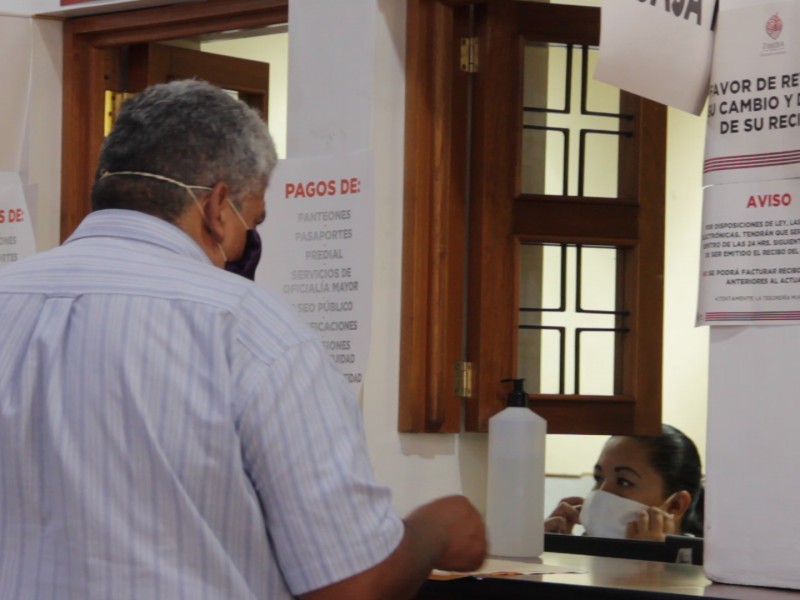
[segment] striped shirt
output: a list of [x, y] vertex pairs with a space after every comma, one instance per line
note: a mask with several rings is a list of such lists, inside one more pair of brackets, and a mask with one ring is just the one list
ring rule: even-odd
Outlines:
[[375, 483], [368, 457], [359, 409], [346, 383], [314, 336], [282, 301], [252, 282], [213, 266], [200, 247], [178, 228], [159, 219], [133, 211], [105, 210], [90, 214], [63, 246], [0, 269], [0, 599], [285, 599], [339, 581], [379, 563], [396, 548], [404, 532], [387, 489]]

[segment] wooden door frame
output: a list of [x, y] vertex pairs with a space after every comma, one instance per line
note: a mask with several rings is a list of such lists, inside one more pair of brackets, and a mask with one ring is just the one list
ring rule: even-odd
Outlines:
[[254, 29], [288, 22], [288, 0], [207, 0], [203, 3], [174, 5], [67, 19], [64, 26], [63, 110], [61, 199], [61, 240], [67, 239], [90, 209], [90, 193], [103, 136], [104, 93], [116, 78], [118, 48], [124, 45], [160, 41], [235, 29]]
[[[483, 36], [478, 53], [478, 64], [502, 64], [519, 51], [514, 37], [494, 23], [487, 32], [480, 15], [500, 15], [508, 30], [510, 0], [407, 0], [405, 171], [399, 401], [399, 432], [436, 432], [485, 431], [489, 417], [504, 406], [504, 393], [498, 390], [499, 381], [514, 372], [513, 324], [507, 319], [484, 317], [500, 306], [510, 315], [508, 294], [498, 294], [505, 281], [515, 281], [516, 257], [511, 246], [491, 248], [491, 252], [477, 252], [503, 236], [527, 234], [514, 229], [510, 211], [476, 232], [489, 208], [475, 199], [492, 197], [517, 198], [508, 169], [517, 160], [508, 147], [496, 147], [497, 132], [474, 117], [469, 183], [471, 200], [468, 212], [464, 210], [466, 145], [461, 131], [468, 117], [464, 103], [456, 101], [465, 88], [464, 74], [456, 71], [458, 40], [465, 32], [462, 10], [474, 4], [476, 33]], [[620, 142], [626, 156], [619, 165], [638, 165], [636, 186], [619, 190], [624, 197], [639, 197], [636, 245], [625, 276], [637, 279], [638, 296], [627, 303], [635, 308], [636, 340], [621, 349], [637, 376], [626, 370], [613, 397], [534, 395], [532, 407], [548, 420], [549, 431], [561, 433], [657, 434], [661, 413], [661, 366], [663, 294], [663, 230], [657, 231], [656, 224], [663, 223], [666, 152], [666, 107], [647, 100], [627, 98], [624, 112], [647, 121], [636, 137], [648, 145], [648, 151], [634, 150], [631, 142]], [[516, 108], [515, 95], [496, 91], [520, 88], [503, 69], [478, 67], [472, 100], [474, 105], [509, 111]], [[473, 362], [472, 394], [463, 400], [454, 389], [453, 366], [464, 359]], [[471, 234], [468, 251], [465, 247], [464, 231], [468, 224]], [[581, 19], [579, 41], [585, 38], [586, 23]], [[637, 253], [646, 247], [649, 260], [641, 260]], [[653, 185], [639, 194], [646, 179]], [[465, 320], [464, 297], [469, 294]], [[554, 7], [563, 12], [577, 7]]]
[[468, 35], [469, 25], [464, 8], [486, 0], [407, 0], [405, 146], [403, 227], [402, 302], [400, 352], [400, 400], [398, 429], [402, 432], [420, 432], [453, 433], [461, 431], [461, 399], [453, 390], [453, 371], [455, 363], [465, 359], [464, 312], [465, 285], [462, 277], [453, 275], [464, 268], [466, 254], [465, 225], [467, 216], [463, 201], [466, 191], [466, 134], [468, 73], [455, 72], [457, 39]]
[[264, 120], [268, 122], [269, 75], [271, 66], [265, 62], [213, 53], [161, 43], [148, 43], [129, 46], [128, 57], [127, 92], [135, 93], [143, 90], [150, 85], [175, 79], [195, 77], [205, 80], [224, 89], [236, 92], [238, 98], [259, 112]]

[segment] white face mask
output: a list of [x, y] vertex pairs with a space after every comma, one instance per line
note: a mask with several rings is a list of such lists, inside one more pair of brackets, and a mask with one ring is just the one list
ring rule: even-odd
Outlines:
[[646, 505], [602, 490], [593, 490], [587, 496], [580, 511], [580, 520], [585, 529], [587, 536], [623, 539], [625, 536], [627, 524], [632, 521], [636, 520], [639, 512], [648, 508]]

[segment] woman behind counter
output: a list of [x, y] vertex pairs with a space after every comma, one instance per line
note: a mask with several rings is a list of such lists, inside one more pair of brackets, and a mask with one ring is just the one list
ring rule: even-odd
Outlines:
[[606, 443], [594, 468], [595, 485], [587, 498], [575, 497], [564, 498], [545, 521], [545, 532], [570, 534], [576, 524], [582, 524], [589, 536], [625, 538], [641, 540], [664, 541], [667, 535], [703, 535], [703, 496], [702, 473], [699, 454], [694, 443], [678, 429], [664, 424], [660, 436], [613, 436]]

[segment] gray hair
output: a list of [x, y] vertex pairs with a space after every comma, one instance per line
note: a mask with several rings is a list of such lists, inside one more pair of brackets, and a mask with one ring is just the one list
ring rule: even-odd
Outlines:
[[143, 211], [173, 222], [193, 201], [185, 189], [161, 180], [131, 175], [102, 177], [104, 173], [127, 172], [151, 173], [179, 181], [189, 186], [213, 186], [222, 180], [228, 185], [232, 201], [240, 208], [243, 197], [265, 186], [277, 161], [275, 146], [264, 122], [256, 111], [220, 88], [199, 80], [178, 80], [148, 88], [125, 103], [110, 133], [102, 145], [92, 197], [92, 209], [121, 208]]

